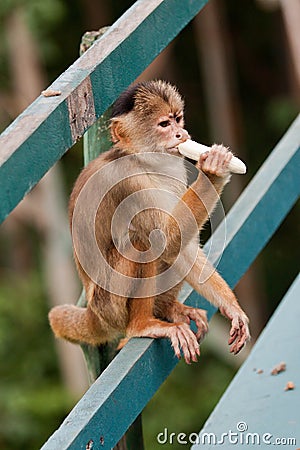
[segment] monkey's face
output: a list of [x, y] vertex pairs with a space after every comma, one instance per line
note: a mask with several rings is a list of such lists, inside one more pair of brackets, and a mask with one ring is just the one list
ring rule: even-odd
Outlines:
[[158, 118], [155, 125], [155, 132], [157, 136], [157, 150], [160, 151], [169, 153], [179, 155], [178, 149], [178, 145], [186, 140], [190, 137], [188, 133], [184, 128], [184, 121], [183, 112], [181, 111], [178, 113], [174, 113], [170, 112], [166, 115], [160, 116]]
[[154, 152], [175, 154], [179, 156], [178, 145], [189, 138], [189, 134], [184, 128], [184, 118], [183, 114], [184, 104], [183, 100], [175, 87], [163, 81], [158, 80], [146, 82], [129, 87], [119, 98], [115, 103], [111, 123], [111, 132], [113, 142], [133, 153]]
[[173, 112], [169, 105], [165, 104], [159, 108], [154, 108], [146, 114], [140, 110], [131, 112], [115, 119], [113, 119], [111, 128], [113, 141], [118, 142], [122, 147], [134, 152], [142, 153], [147, 152], [169, 153], [180, 156], [177, 146], [191, 137], [184, 128], [184, 120], [183, 111]]
[[135, 117], [133, 123], [137, 124], [135, 131], [131, 135], [134, 142], [134, 147], [140, 152], [153, 152], [173, 154], [177, 156], [181, 156], [178, 150], [178, 145], [190, 138], [189, 134], [184, 128], [184, 115], [182, 110], [173, 108], [169, 103], [156, 98], [155, 104], [152, 105], [152, 109], [148, 108], [144, 110], [144, 115], [142, 115], [140, 111], [134, 111]]

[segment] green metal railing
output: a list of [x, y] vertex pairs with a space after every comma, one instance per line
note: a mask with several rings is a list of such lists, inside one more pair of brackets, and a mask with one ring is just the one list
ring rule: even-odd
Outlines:
[[[47, 97], [41, 96], [15, 120], [0, 137], [0, 221], [4, 219], [50, 168], [107, 110], [118, 96], [150, 63], [198, 12], [208, 2], [203, 0], [139, 0], [63, 74], [48, 89], [61, 92], [59, 96]], [[135, 420], [156, 391], [177, 364], [177, 360], [167, 340], [132, 339], [104, 371], [74, 408], [61, 426], [43, 446], [42, 450], [93, 449], [112, 449]], [[242, 194], [214, 235], [215, 240], [224, 235], [222, 228], [226, 226], [227, 240], [221, 254], [214, 254], [211, 259], [212, 263], [218, 262], [218, 268], [231, 287], [236, 284], [271, 237], [300, 195], [300, 144], [300, 117], [298, 117]], [[216, 310], [185, 284], [180, 298], [187, 303], [207, 309], [210, 318]], [[154, 34], [156, 39], [146, 39]]]

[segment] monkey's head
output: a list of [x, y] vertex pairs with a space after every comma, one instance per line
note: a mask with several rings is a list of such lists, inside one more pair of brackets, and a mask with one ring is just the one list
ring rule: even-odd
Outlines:
[[131, 152], [165, 152], [179, 155], [177, 146], [189, 138], [189, 134], [184, 128], [184, 118], [183, 113], [184, 107], [184, 103], [182, 98], [175, 87], [168, 83], [160, 80], [143, 82], [130, 86], [127, 90], [122, 93], [113, 106], [111, 124], [111, 133], [113, 142]]

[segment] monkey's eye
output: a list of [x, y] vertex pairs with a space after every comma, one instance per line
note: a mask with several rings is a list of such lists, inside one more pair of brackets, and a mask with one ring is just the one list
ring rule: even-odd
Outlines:
[[159, 124], [159, 126], [164, 127], [164, 128], [170, 125], [170, 121], [168, 120], [164, 120], [166, 121], [161, 121]]
[[177, 116], [175, 120], [176, 120], [177, 123], [180, 123], [183, 117], [184, 116], [181, 115]]

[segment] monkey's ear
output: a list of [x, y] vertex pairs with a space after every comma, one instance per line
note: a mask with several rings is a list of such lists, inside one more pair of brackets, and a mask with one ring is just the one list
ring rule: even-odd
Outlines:
[[111, 121], [110, 128], [111, 134], [111, 138], [113, 143], [116, 143], [123, 140], [125, 136], [125, 134], [122, 126], [122, 122], [120, 118], [112, 118]]

